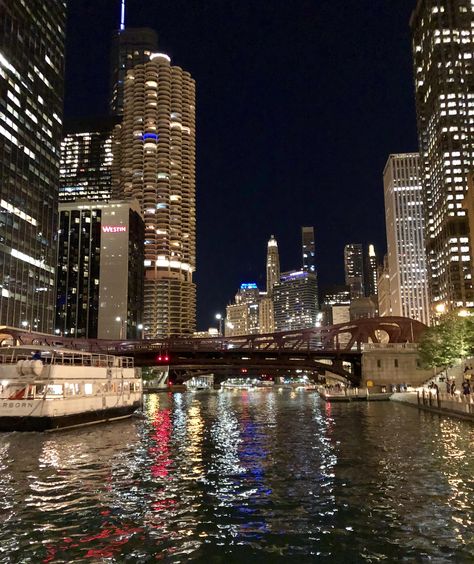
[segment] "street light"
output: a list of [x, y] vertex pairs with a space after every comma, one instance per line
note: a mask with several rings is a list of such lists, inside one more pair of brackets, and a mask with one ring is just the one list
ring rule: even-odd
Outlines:
[[140, 339], [143, 340], [144, 338], [144, 325], [142, 324], [138, 324], [137, 326], [138, 332], [139, 330]]
[[21, 323], [22, 327], [26, 329], [30, 332], [31, 332], [31, 326], [29, 322], [27, 321], [22, 321]]
[[215, 319], [218, 320], [218, 330], [219, 336], [222, 336], [222, 322], [223, 318], [221, 313], [217, 313], [215, 316]]

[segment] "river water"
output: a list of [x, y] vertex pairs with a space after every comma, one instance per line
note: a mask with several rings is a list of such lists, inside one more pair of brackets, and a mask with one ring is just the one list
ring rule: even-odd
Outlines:
[[348, 562], [474, 562], [474, 427], [470, 423], [444, 418], [390, 402], [325, 405], [314, 392], [261, 390], [148, 395], [143, 418], [51, 434], [0, 434], [0, 563], [77, 562], [226, 562]]

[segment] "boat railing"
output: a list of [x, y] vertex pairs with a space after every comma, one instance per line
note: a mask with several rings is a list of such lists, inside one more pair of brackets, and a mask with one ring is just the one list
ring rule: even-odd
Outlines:
[[[41, 358], [37, 359], [48, 365], [101, 367], [114, 368], [134, 368], [134, 359], [131, 357], [116, 357], [111, 355], [90, 353], [54, 351], [54, 353], [41, 355]], [[0, 359], [0, 364], [15, 364], [21, 360], [36, 360], [32, 355], [18, 350], [12, 349], [8, 353], [2, 352]]]

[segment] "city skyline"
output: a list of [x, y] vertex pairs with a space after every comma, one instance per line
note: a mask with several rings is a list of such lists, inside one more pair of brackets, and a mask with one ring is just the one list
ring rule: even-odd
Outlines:
[[[371, 46], [362, 42], [360, 54], [350, 53], [353, 70], [342, 65], [345, 47], [335, 45], [327, 30], [340, 23], [340, 12], [327, 2], [316, 8], [300, 1], [292, 7], [278, 5], [273, 12], [262, 5], [250, 11], [250, 4], [240, 7], [234, 29], [246, 29], [243, 39], [220, 32], [225, 10], [216, 6], [212, 11], [213, 44], [199, 33], [210, 6], [190, 9], [184, 5], [164, 3], [157, 9], [132, 3], [128, 6], [127, 25], [152, 27], [159, 36], [159, 50], [171, 56], [174, 63], [189, 70], [198, 83], [197, 115], [199, 136], [197, 147], [198, 246], [197, 251], [198, 327], [211, 324], [213, 312], [221, 309], [241, 279], [255, 279], [262, 285], [258, 250], [272, 232], [284, 243], [283, 254], [288, 257], [296, 256], [300, 246], [298, 230], [301, 225], [315, 225], [318, 232], [321, 287], [343, 280], [343, 247], [350, 239], [375, 243], [381, 258], [384, 249], [383, 194], [381, 175], [386, 157], [390, 152], [416, 150], [416, 135], [410, 37], [408, 22], [414, 3], [406, 1], [403, 8], [372, 7], [342, 10], [351, 22], [354, 18], [373, 30], [379, 43], [384, 22], [396, 27], [396, 41], [382, 40], [382, 55], [373, 57], [372, 76], [366, 76], [365, 57]], [[103, 3], [88, 4], [69, 9], [66, 109], [66, 118], [107, 112], [110, 39], [118, 24], [119, 10]], [[375, 123], [371, 135], [365, 132], [367, 152], [361, 152], [355, 139], [364, 119]], [[331, 70], [327, 59], [329, 47], [335, 48], [340, 61], [338, 74]], [[351, 90], [345, 93], [340, 89], [345, 81], [357, 95], [359, 100], [353, 112], [348, 104]], [[373, 90], [381, 84], [377, 107], [364, 108], [363, 98], [372, 104]], [[270, 57], [278, 56], [283, 64], [291, 63], [290, 75], [286, 76]], [[318, 56], [305, 62], [300, 59], [302, 49], [314, 49]], [[304, 94], [298, 85], [302, 75], [309, 80], [311, 96]], [[283, 52], [278, 41], [281, 33], [293, 40]], [[262, 39], [257, 29], [264, 20], [271, 35]], [[225, 260], [226, 266], [219, 281], [211, 275]], [[256, 119], [260, 130], [256, 136], [249, 135], [248, 127]], [[337, 148], [341, 161], [325, 157]], [[89, 40], [79, 50], [73, 46], [84, 39], [84, 32]], [[325, 90], [316, 89], [317, 78], [325, 80]], [[327, 120], [329, 115], [335, 120], [331, 131]], [[92, 88], [84, 89], [85, 73]], [[391, 77], [394, 67], [403, 79]], [[394, 112], [401, 112], [403, 119], [393, 119]], [[228, 259], [227, 248], [232, 248], [233, 260]], [[349, 42], [353, 32], [346, 23]], [[275, 88], [281, 76], [283, 88]], [[245, 81], [242, 93], [237, 82]], [[93, 54], [88, 50], [89, 42], [94, 45]], [[394, 122], [401, 125], [394, 134]], [[285, 164], [281, 156], [283, 151], [287, 155]], [[339, 115], [333, 113], [337, 102]], [[281, 115], [281, 108], [290, 111]], [[306, 118], [312, 127], [305, 127]], [[176, 33], [178, 19], [181, 27]], [[292, 140], [287, 147], [288, 134]], [[283, 264], [282, 271], [291, 265]]]

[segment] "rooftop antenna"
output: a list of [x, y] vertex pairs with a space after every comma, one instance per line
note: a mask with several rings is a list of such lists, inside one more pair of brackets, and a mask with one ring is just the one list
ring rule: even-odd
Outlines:
[[125, 28], [125, 0], [121, 0], [121, 8], [120, 27], [120, 31], [123, 31]]

